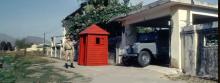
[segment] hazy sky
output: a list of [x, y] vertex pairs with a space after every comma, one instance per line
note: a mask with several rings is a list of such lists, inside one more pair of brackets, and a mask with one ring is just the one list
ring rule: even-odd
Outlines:
[[78, 8], [79, 4], [80, 3], [76, 1], [78, 0], [0, 0], [0, 33], [4, 33], [12, 36], [18, 38], [20, 38], [28, 36], [36, 36], [43, 37], [43, 32], [46, 32], [47, 34], [47, 38], [52, 35], [61, 35], [62, 31], [62, 22], [61, 24], [62, 19], [66, 17], [67, 15], [71, 14], [74, 10]]
[[[63, 18], [64, 18], [75, 10], [79, 7], [79, 2], [76, 1], [78, 0], [0, 0], [0, 33], [2, 33], [13, 36], [13, 37], [20, 38], [28, 36], [34, 36], [43, 37], [43, 32], [44, 32], [48, 33], [46, 35], [48, 39], [51, 35], [61, 35], [62, 31], [62, 24], [61, 22]], [[146, 3], [151, 2], [156, 0], [141, 0]], [[206, 0], [215, 3], [219, 0]], [[138, 0], [130, 0], [134, 3]]]

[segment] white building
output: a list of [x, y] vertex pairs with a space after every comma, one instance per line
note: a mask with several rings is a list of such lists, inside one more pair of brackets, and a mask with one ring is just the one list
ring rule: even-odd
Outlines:
[[43, 45], [40, 45], [34, 44], [29, 48], [27, 48], [28, 53], [29, 52], [34, 51], [43, 51]]
[[[115, 55], [119, 56], [120, 54], [121, 49], [125, 49], [124, 45], [125, 46], [134, 43], [134, 39], [136, 39], [136, 34], [132, 32], [134, 32], [135, 27], [140, 26], [169, 27], [171, 31], [170, 40], [170, 45], [169, 43], [170, 48], [171, 64], [172, 67], [175, 67], [181, 70], [183, 68], [184, 64], [183, 65], [184, 57], [183, 59], [184, 54], [182, 50], [182, 42], [180, 34], [182, 30], [183, 27], [190, 25], [206, 23], [207, 22], [218, 21], [218, 5], [208, 3], [195, 0], [158, 0], [154, 2], [143, 6], [141, 9], [131, 12], [127, 15], [121, 16], [116, 19], [114, 17], [115, 21], [120, 21], [125, 28], [123, 29], [126, 31], [122, 32], [121, 38], [122, 37], [120, 45], [121, 46], [118, 50], [120, 51]], [[195, 43], [195, 45], [193, 49], [197, 49], [197, 45]], [[136, 3], [136, 0], [132, 0], [130, 1], [135, 1]], [[144, 0], [147, 1], [149, 0]], [[198, 52], [193, 52], [196, 53]]]

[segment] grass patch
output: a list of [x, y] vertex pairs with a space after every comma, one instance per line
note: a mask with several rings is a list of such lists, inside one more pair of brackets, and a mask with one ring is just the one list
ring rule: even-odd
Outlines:
[[[56, 82], [57, 83], [61, 83], [67, 80], [68, 80], [67, 77], [64, 76], [57, 73], [58, 72], [53, 71], [54, 68], [51, 66], [46, 66], [47, 63], [49, 63], [49, 61], [40, 57], [41, 56], [32, 56], [34, 55], [28, 56], [18, 55], [14, 54], [4, 53], [5, 54], [0, 54], [0, 58], [2, 59], [3, 63], [3, 68], [0, 68], [0, 83], [48, 83], [48, 82], [52, 83]], [[30, 68], [33, 67], [35, 68]]]

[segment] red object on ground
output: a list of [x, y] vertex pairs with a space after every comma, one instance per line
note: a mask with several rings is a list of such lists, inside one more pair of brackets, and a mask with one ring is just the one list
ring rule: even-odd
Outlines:
[[92, 25], [86, 29], [84, 31], [80, 32], [80, 45], [79, 50], [78, 65], [91, 66], [97, 66], [104, 65], [108, 65], [108, 35], [110, 34], [98, 26], [94, 24]]

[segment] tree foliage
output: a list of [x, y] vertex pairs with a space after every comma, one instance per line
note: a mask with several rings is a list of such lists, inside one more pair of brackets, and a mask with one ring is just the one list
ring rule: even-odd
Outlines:
[[137, 27], [136, 29], [138, 33], [148, 33], [154, 31], [151, 27]]
[[7, 45], [5, 41], [1, 41], [0, 46], [1, 44], [0, 50], [6, 51], [7, 49]]
[[[87, 27], [91, 25], [92, 24], [96, 24], [100, 23], [104, 24], [108, 23], [109, 20], [113, 17], [117, 16], [121, 14], [126, 14], [131, 11], [137, 9], [141, 7], [142, 6], [135, 6], [129, 7], [125, 4], [121, 4], [117, 1], [119, 0], [85, 0], [88, 2], [82, 3], [87, 5], [81, 5], [81, 10], [79, 10], [83, 13], [75, 13], [74, 15], [70, 15], [69, 14], [68, 19], [65, 19], [61, 22], [63, 22], [63, 26], [69, 29], [67, 32], [68, 33], [73, 33], [74, 35], [78, 35], [78, 33], [85, 29]], [[128, 3], [129, 0], [125, 0], [128, 1], [125, 3]]]
[[25, 39], [21, 39], [20, 41], [19, 39], [15, 41], [15, 44], [18, 49], [24, 49], [31, 46], [31, 44], [26, 43]]
[[10, 42], [2, 41], [0, 44], [0, 50], [3, 51], [12, 51], [13, 49], [12, 44]]
[[9, 42], [6, 43], [7, 46], [7, 50], [12, 51], [13, 49], [12, 44]]

